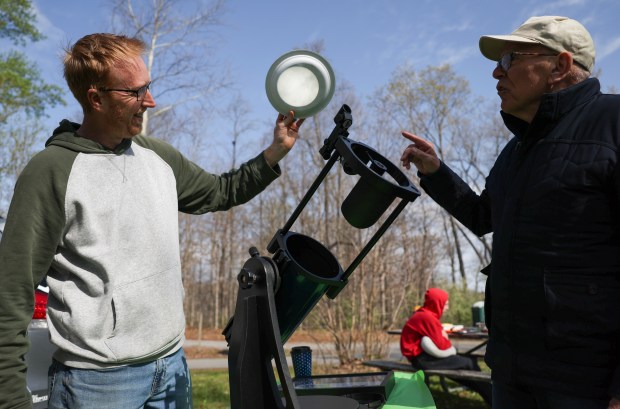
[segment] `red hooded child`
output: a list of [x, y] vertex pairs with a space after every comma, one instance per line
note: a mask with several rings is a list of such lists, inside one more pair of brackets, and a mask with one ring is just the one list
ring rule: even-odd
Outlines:
[[443, 328], [441, 322], [444, 307], [448, 300], [448, 293], [438, 288], [431, 288], [426, 291], [424, 305], [413, 313], [403, 328], [400, 341], [401, 353], [410, 361], [422, 353], [421, 340], [424, 336], [429, 337], [440, 350], [446, 350], [452, 346], [450, 340], [444, 336]]

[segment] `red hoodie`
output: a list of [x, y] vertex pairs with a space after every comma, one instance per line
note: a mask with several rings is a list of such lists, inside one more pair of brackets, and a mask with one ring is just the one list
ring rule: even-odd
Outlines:
[[438, 288], [429, 288], [425, 294], [425, 299], [423, 307], [414, 312], [403, 328], [400, 341], [401, 353], [410, 361], [423, 352], [421, 345], [421, 340], [423, 336], [428, 336], [435, 344], [439, 349], [444, 350], [449, 348], [453, 345], [447, 338], [443, 336], [443, 329], [440, 321], [443, 311], [445, 305], [448, 300], [448, 293]]

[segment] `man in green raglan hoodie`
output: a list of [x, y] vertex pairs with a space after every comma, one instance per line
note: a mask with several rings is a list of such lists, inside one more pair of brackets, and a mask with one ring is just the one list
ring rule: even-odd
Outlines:
[[144, 112], [156, 104], [149, 90], [150, 78], [143, 59], [146, 44], [134, 38], [109, 34], [92, 34], [77, 41], [64, 56], [64, 75], [70, 89], [83, 108], [84, 117], [82, 125], [63, 120], [46, 144], [46, 148], [32, 159], [17, 180], [0, 248], [0, 408], [29, 408], [32, 402], [26, 387], [26, 365], [23, 358], [28, 349], [26, 330], [32, 315], [35, 285], [46, 275], [49, 287], [48, 320], [52, 342], [58, 347], [50, 372], [49, 408], [191, 408], [191, 379], [182, 349], [185, 325], [178, 234], [178, 211], [194, 214], [223, 210], [247, 202], [281, 174], [278, 163], [295, 144], [303, 119], [295, 120], [293, 111], [277, 117], [272, 144], [260, 154], [234, 170], [220, 176], [205, 172], [163, 141], [140, 136]]

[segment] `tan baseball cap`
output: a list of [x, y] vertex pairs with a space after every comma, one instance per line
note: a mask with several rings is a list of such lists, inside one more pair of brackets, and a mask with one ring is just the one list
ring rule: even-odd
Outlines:
[[509, 35], [488, 35], [480, 37], [479, 46], [482, 54], [490, 60], [497, 61], [501, 58], [501, 53], [507, 42], [535, 44], [540, 44], [554, 51], [561, 52], [567, 51], [571, 53], [574, 61], [591, 72], [595, 62], [595, 48], [591, 36], [585, 27], [574, 19], [558, 16], [541, 16], [530, 18]]

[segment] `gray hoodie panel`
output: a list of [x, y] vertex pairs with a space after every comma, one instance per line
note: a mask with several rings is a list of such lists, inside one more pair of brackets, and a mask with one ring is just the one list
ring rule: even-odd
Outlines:
[[98, 365], [125, 363], [147, 359], [179, 346], [182, 341], [185, 323], [182, 307], [183, 288], [181, 282], [177, 219], [176, 183], [171, 167], [152, 151], [134, 144], [122, 154], [78, 154], [68, 181], [65, 202], [66, 221], [64, 234], [48, 280], [52, 297], [49, 305], [50, 327], [53, 342], [61, 348], [56, 357], [69, 366], [90, 367], [89, 360]]

